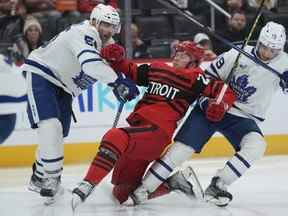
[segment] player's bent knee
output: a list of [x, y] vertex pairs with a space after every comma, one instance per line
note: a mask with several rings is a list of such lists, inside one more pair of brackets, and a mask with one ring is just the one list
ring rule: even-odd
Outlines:
[[170, 161], [170, 165], [174, 167], [181, 165], [182, 163], [191, 157], [194, 152], [195, 152], [193, 148], [189, 146], [177, 141], [170, 147], [165, 155], [164, 154], [163, 160], [168, 161]]
[[127, 149], [129, 141], [129, 138], [126, 132], [121, 129], [117, 128], [113, 128], [106, 132], [102, 139], [101, 144], [103, 146], [107, 145], [111, 145], [115, 147], [121, 154]]
[[243, 138], [241, 142], [241, 150], [239, 153], [245, 157], [251, 162], [253, 162], [262, 158], [265, 152], [267, 144], [263, 136], [260, 134], [256, 132], [251, 132], [246, 135]]

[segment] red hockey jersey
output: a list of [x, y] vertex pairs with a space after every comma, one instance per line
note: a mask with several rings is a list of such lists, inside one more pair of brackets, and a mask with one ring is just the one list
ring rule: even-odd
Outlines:
[[135, 81], [138, 85], [147, 87], [145, 94], [136, 105], [134, 110], [127, 119], [128, 122], [133, 125], [133, 122], [137, 121], [137, 119], [142, 118], [156, 125], [166, 131], [168, 136], [172, 138], [173, 133], [177, 126], [177, 122], [184, 116], [190, 104], [193, 103], [206, 86], [202, 81], [204, 77], [202, 77], [203, 72], [200, 68], [186, 69], [177, 69], [162, 62], [155, 62], [150, 65], [150, 69], [148, 71], [139, 70], [140, 67], [133, 63], [126, 60], [125, 62], [113, 69], [123, 72], [126, 76]]

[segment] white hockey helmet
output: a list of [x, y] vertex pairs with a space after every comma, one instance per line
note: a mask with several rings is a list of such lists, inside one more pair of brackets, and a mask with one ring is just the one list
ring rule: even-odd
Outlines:
[[111, 24], [115, 27], [115, 33], [120, 33], [121, 27], [120, 21], [120, 17], [116, 9], [109, 5], [105, 5], [100, 3], [93, 9], [90, 15], [90, 21], [94, 21], [95, 19], [97, 27], [101, 22], [105, 22]]
[[257, 46], [259, 46], [259, 43], [263, 44], [263, 45], [272, 49], [281, 50], [283, 50], [286, 42], [286, 35], [284, 26], [283, 25], [270, 21], [272, 22], [269, 22], [262, 28], [257, 42]]

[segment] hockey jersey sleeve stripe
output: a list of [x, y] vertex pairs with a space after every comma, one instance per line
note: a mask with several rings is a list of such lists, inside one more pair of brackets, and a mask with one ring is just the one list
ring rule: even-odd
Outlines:
[[254, 115], [244, 111], [238, 107], [234, 104], [233, 103], [232, 107], [238, 110], [239, 110], [247, 115], [253, 117], [251, 118], [257, 119], [257, 120], [262, 122], [266, 120], [265, 119]]
[[91, 62], [99, 61], [103, 61], [102, 60], [101, 58], [91, 58], [93, 59], [88, 59], [84, 60], [81, 64], [81, 68], [82, 68], [84, 64]]
[[43, 65], [39, 64], [39, 63], [29, 59], [26, 59], [25, 62], [25, 64], [35, 67], [39, 69], [45, 73], [58, 81], [65, 87], [67, 86], [62, 82], [62, 81], [58, 79], [50, 69]]
[[26, 102], [27, 100], [27, 95], [24, 95], [20, 97], [16, 97], [4, 95], [0, 95], [0, 103], [17, 103]]
[[100, 53], [95, 50], [82, 50], [77, 56], [78, 60], [82, 54], [87, 53], [93, 53], [98, 55], [99, 57], [100, 55]]

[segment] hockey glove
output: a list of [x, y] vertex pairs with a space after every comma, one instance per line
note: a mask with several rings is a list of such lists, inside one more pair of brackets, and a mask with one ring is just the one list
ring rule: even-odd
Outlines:
[[285, 71], [282, 75], [281, 79], [279, 84], [282, 89], [282, 90], [284, 94], [288, 94], [288, 71]]
[[107, 85], [113, 88], [113, 93], [120, 103], [124, 103], [128, 101], [130, 101], [137, 97], [139, 95], [139, 91], [135, 83], [128, 78], [124, 78], [121, 76], [119, 76], [115, 82], [111, 83], [110, 83]]
[[202, 109], [205, 113], [207, 119], [213, 122], [217, 122], [222, 120], [225, 114], [233, 104], [236, 100], [236, 97], [233, 91], [230, 87], [228, 87], [222, 99], [217, 105], [216, 100], [216, 99], [220, 93], [221, 89], [223, 86], [223, 81], [219, 80], [215, 80], [210, 83], [210, 88], [208, 92], [206, 92], [206, 96], [210, 95], [208, 96], [210, 97], [201, 97], [199, 101], [199, 104]]
[[112, 65], [116, 65], [120, 63], [124, 60], [125, 56], [125, 49], [121, 46], [117, 44], [109, 44], [101, 49], [101, 57], [103, 58]]

